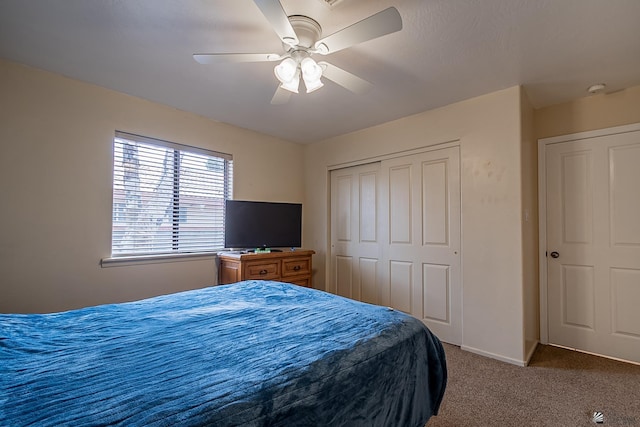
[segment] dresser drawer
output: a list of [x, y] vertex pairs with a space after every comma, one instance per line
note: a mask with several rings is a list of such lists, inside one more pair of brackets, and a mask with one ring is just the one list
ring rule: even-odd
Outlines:
[[278, 279], [280, 276], [280, 262], [281, 261], [277, 260], [267, 262], [263, 261], [249, 262], [246, 264], [245, 277], [248, 281], [250, 279], [271, 280]]
[[310, 257], [302, 257], [298, 258], [282, 259], [282, 277], [288, 277], [300, 275], [306, 275], [310, 274], [311, 270], [311, 265]]
[[303, 277], [299, 278], [295, 278], [288, 282], [303, 287], [311, 288], [311, 278], [309, 277]]

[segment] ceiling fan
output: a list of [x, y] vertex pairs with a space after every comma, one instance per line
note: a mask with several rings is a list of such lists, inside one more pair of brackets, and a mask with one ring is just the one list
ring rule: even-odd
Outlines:
[[280, 83], [271, 101], [272, 104], [284, 104], [289, 100], [291, 93], [298, 93], [301, 76], [308, 94], [323, 86], [322, 77], [330, 80], [357, 94], [365, 93], [372, 85], [367, 81], [325, 61], [316, 62], [311, 56], [318, 54], [324, 56], [369, 40], [402, 30], [402, 19], [396, 8], [390, 7], [353, 24], [326, 37], [322, 37], [322, 28], [318, 22], [309, 17], [300, 15], [287, 16], [279, 0], [253, 0], [273, 27], [283, 44], [284, 53], [202, 53], [193, 55], [194, 59], [201, 64], [280, 61], [273, 70]]

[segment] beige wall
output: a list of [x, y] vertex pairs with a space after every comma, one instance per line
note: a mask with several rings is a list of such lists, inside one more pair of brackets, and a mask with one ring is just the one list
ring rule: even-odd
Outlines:
[[538, 258], [539, 248], [538, 219], [538, 202], [537, 179], [538, 166], [537, 157], [537, 142], [535, 138], [534, 119], [534, 110], [525, 92], [521, 89], [521, 107], [520, 111], [521, 117], [522, 145], [521, 154], [522, 176], [522, 211], [523, 271], [522, 277], [523, 291], [523, 303], [524, 353], [528, 361], [540, 338], [540, 322]]
[[206, 119], [202, 117], [63, 77], [0, 60], [0, 190], [2, 207], [0, 217], [0, 312], [49, 312], [97, 304], [131, 300], [216, 284], [214, 258], [177, 262], [101, 268], [99, 260], [110, 255], [111, 236], [112, 142], [115, 129], [228, 153], [234, 156], [235, 198], [302, 202], [304, 193], [302, 159], [302, 146]]
[[463, 348], [518, 363], [524, 362], [523, 313], [523, 269], [522, 195], [521, 130], [520, 126], [521, 92], [519, 86], [476, 98], [307, 146], [305, 153], [306, 177], [305, 204], [306, 208], [305, 245], [317, 251], [314, 262], [316, 272], [314, 280], [317, 287], [323, 288], [326, 280], [329, 199], [328, 188], [328, 167], [450, 141], [459, 140], [461, 152], [462, 234], [463, 321]]
[[535, 110], [535, 119], [536, 139], [594, 130], [636, 123], [640, 123], [640, 86], [636, 86], [609, 94], [601, 94], [585, 97], [572, 102], [565, 103]]

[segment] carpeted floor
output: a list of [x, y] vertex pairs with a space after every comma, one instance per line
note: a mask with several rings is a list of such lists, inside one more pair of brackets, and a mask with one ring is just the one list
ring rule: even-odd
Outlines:
[[592, 419], [594, 411], [601, 411], [605, 417], [602, 426], [640, 426], [640, 366], [616, 361], [550, 346], [539, 345], [528, 367], [519, 367], [464, 351], [458, 347], [445, 344], [449, 376], [448, 385], [439, 415], [433, 417], [425, 427], [508, 426], [568, 426], [596, 426]]

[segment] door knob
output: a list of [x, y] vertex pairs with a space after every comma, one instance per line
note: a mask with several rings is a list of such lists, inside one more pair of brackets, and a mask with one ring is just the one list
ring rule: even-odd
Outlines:
[[556, 251], [554, 251], [550, 253], [550, 256], [555, 259], [556, 258], [560, 257], [559, 256], [559, 253]]

